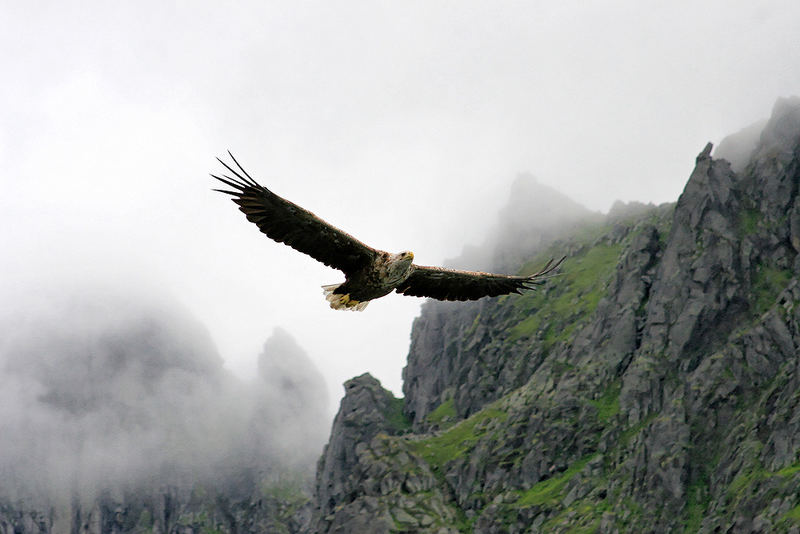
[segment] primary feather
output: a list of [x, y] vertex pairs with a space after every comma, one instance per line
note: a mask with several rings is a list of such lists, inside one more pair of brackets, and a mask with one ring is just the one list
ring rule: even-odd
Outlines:
[[374, 260], [377, 251], [369, 247], [348, 234], [324, 221], [311, 212], [275, 194], [252, 179], [233, 156], [229, 153], [238, 170], [233, 169], [221, 159], [217, 158], [234, 177], [211, 175], [216, 179], [231, 187], [234, 191], [218, 189], [214, 190], [233, 196], [233, 200], [250, 221], [257, 225], [262, 232], [275, 241], [281, 242], [312, 257], [328, 266], [341, 270], [346, 274], [351, 271], [363, 268]]

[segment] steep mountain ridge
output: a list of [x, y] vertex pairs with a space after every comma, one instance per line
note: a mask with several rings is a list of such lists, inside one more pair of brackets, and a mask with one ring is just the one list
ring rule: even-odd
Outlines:
[[[560, 252], [568, 255], [562, 274], [540, 292], [466, 304], [427, 303], [415, 323], [404, 386], [407, 429], [390, 424], [355, 445], [356, 455], [337, 468], [318, 472], [318, 487], [345, 482], [348, 491], [316, 512], [318, 532], [347, 532], [351, 523], [338, 513], [345, 508], [365, 532], [797, 532], [800, 525], [800, 409], [798, 355], [800, 344], [800, 259], [800, 98], [778, 100], [749, 162], [737, 173], [726, 160], [712, 158], [710, 143], [701, 153], [677, 204], [635, 209], [547, 244], [522, 268], [523, 273]], [[334, 424], [330, 448], [342, 429]]]
[[[37, 327], [35, 336], [13, 324], [0, 347], [0, 377], [8, 378], [0, 394], [0, 431], [0, 533], [13, 533], [388, 532], [484, 533], [549, 532], [800, 532], [800, 159], [800, 99], [780, 99], [758, 137], [753, 128], [719, 148], [735, 162], [712, 156], [711, 144], [703, 149], [678, 203], [661, 205], [619, 204], [602, 220], [549, 190], [543, 197], [564, 207], [562, 220], [536, 231], [541, 218], [526, 219], [524, 196], [540, 190], [535, 182], [518, 182], [511, 213], [502, 218], [497, 234], [510, 239], [492, 249], [510, 270], [533, 271], [551, 257], [568, 256], [561, 273], [537, 292], [466, 303], [427, 302], [414, 325], [402, 399], [397, 399], [368, 374], [350, 380], [317, 470], [313, 518], [303, 475], [294, 469], [307, 462], [310, 434], [319, 430], [320, 379], [291, 338], [277, 331], [259, 360], [258, 388], [248, 393], [226, 375], [206, 333], [177, 316], [175, 321], [150, 310], [113, 320], [122, 303], [100, 309], [92, 320], [71, 323], [75, 309], [52, 311], [52, 333]], [[136, 439], [129, 451], [145, 451], [135, 476], [110, 476], [119, 448]], [[63, 453], [51, 466], [44, 470], [37, 461], [53, 449]], [[172, 440], [140, 443], [145, 429]], [[275, 429], [292, 434], [293, 439], [276, 439]], [[48, 496], [57, 481], [67, 490]], [[209, 426], [209, 414], [225, 426]], [[76, 469], [96, 461], [97, 470]]]

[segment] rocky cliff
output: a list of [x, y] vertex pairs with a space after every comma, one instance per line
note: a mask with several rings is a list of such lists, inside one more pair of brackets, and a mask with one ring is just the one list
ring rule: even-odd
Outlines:
[[350, 382], [325, 455], [318, 468], [316, 525], [318, 532], [800, 532], [800, 256], [800, 98], [779, 100], [754, 146], [745, 139], [746, 155], [733, 149], [737, 142], [722, 143], [735, 164], [713, 156], [710, 144], [703, 149], [678, 203], [660, 206], [617, 206], [602, 223], [587, 223], [541, 244], [520, 270], [529, 273], [548, 258], [567, 254], [561, 273], [540, 291], [465, 304], [428, 302], [415, 323], [404, 381], [403, 419], [377, 406], [398, 403], [372, 379], [361, 377]]

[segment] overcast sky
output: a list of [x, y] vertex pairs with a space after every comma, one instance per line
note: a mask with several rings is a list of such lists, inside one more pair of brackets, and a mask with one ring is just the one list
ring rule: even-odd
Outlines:
[[0, 305], [12, 310], [26, 293], [94, 279], [135, 293], [147, 286], [171, 295], [207, 326], [227, 366], [242, 377], [254, 376], [257, 356], [274, 327], [282, 327], [298, 340], [326, 377], [332, 397], [338, 399], [345, 379], [368, 370], [398, 394], [412, 320], [422, 300], [393, 295], [372, 303], [362, 314], [329, 310], [319, 285], [342, 281], [341, 274], [262, 236], [224, 196], [213, 192], [208, 173], [221, 170], [214, 158], [230, 148], [249, 172], [267, 186], [380, 249], [414, 251], [417, 263], [437, 264], [460, 253], [464, 244], [480, 244], [506, 198], [515, 175], [526, 170], [593, 210], [606, 211], [615, 199], [660, 202], [676, 200], [702, 147], [768, 115], [777, 97], [800, 93], [800, 2], [788, 1], [649, 2], [404, 1], [400, 2], [3, 2], [0, 8], [0, 183]]

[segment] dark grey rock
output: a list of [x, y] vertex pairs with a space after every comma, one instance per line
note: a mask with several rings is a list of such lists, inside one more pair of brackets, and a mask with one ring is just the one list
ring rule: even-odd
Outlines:
[[[800, 497], [800, 284], [797, 280], [800, 190], [800, 99], [780, 100], [755, 144], [752, 130], [735, 148], [728, 138], [714, 158], [711, 143], [702, 150], [683, 193], [675, 206], [617, 206], [590, 240], [562, 236], [557, 243], [576, 261], [564, 265], [565, 274], [543, 290], [542, 305], [553, 310], [546, 318], [514, 297], [467, 304], [427, 303], [414, 325], [408, 365], [404, 371], [405, 412], [413, 419], [415, 435], [374, 437], [360, 455], [350, 483], [353, 503], [365, 495], [377, 497], [376, 511], [401, 509], [389, 531], [424, 529], [421, 517], [437, 525], [452, 517], [475, 532], [797, 532]], [[613, 255], [614, 265], [592, 263], [597, 282], [580, 290], [581, 261], [596, 260], [603, 254]], [[420, 489], [442, 505], [439, 514], [420, 511]], [[418, 475], [401, 487], [394, 480], [411, 471]], [[583, 298], [597, 303], [582, 309]]]

